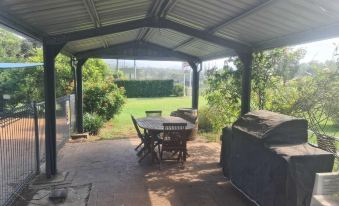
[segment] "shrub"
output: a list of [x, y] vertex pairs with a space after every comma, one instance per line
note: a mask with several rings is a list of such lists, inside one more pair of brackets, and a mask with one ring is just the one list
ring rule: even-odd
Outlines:
[[100, 116], [94, 113], [85, 113], [83, 119], [84, 128], [85, 132], [89, 132], [90, 135], [97, 135], [101, 127], [103, 126], [104, 122], [103, 118]]
[[175, 84], [173, 88], [173, 95], [175, 96], [179, 96], [177, 97], [182, 96], [184, 95], [183, 88], [184, 90], [184, 88], [182, 84]]
[[91, 113], [95, 113], [99, 115], [105, 119], [103, 120], [109, 120], [119, 113], [122, 107], [125, 102], [125, 98], [123, 89], [119, 89], [113, 82], [107, 81], [103, 83], [94, 84], [90, 86], [84, 90], [84, 95], [83, 99], [84, 105], [84, 112]]
[[209, 111], [207, 107], [204, 107], [200, 109], [199, 110], [198, 118], [199, 130], [206, 132], [211, 132], [213, 129], [212, 123], [210, 118], [209, 115]]
[[173, 80], [116, 80], [115, 83], [119, 86], [117, 87], [122, 87], [125, 89], [127, 98], [128, 97], [164, 97], [172, 95], [173, 89]]

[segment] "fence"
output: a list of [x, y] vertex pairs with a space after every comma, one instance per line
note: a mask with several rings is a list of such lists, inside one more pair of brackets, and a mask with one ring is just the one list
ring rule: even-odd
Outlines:
[[[45, 113], [45, 106], [43, 102], [38, 104], [26, 105], [14, 110], [5, 112], [0, 115], [0, 172], [0, 205], [9, 205], [15, 200], [16, 194], [20, 192], [28, 181], [39, 171], [40, 163], [43, 163], [45, 159], [45, 121], [44, 117]], [[57, 148], [60, 149], [69, 137], [70, 133], [75, 130], [75, 99], [74, 95], [71, 95], [56, 99], [56, 120], [57, 142]]]

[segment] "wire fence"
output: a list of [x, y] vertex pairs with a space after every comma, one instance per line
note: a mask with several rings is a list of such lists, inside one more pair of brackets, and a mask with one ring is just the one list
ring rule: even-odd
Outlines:
[[[10, 205], [15, 200], [16, 196], [24, 187], [28, 181], [39, 172], [40, 164], [45, 162], [45, 105], [43, 101], [42, 103], [28, 105], [22, 106], [13, 110], [4, 112], [0, 114], [0, 186], [0, 205]], [[71, 132], [75, 131], [75, 121], [76, 117], [75, 112], [75, 99], [74, 95], [70, 95], [56, 99], [56, 121], [57, 143], [57, 148], [60, 149], [69, 138]]]

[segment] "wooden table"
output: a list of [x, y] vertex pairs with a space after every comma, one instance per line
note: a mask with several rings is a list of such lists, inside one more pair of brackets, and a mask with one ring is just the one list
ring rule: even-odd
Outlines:
[[168, 117], [148, 117], [136, 119], [138, 126], [144, 129], [151, 131], [160, 131], [160, 132], [164, 130], [163, 123], [187, 123], [186, 130], [191, 130], [195, 128], [195, 125], [188, 121], [184, 119], [179, 117], [174, 117], [170, 116]]
[[170, 117], [150, 117], [140, 118], [136, 119], [137, 123], [139, 127], [145, 129], [148, 133], [150, 137], [149, 145], [148, 145], [150, 152], [151, 150], [150, 154], [152, 155], [152, 161], [157, 158], [155, 153], [154, 150], [154, 141], [157, 135], [163, 131], [164, 130], [163, 123], [187, 123], [186, 130], [189, 131], [195, 128], [194, 124], [182, 118], [169, 116]]

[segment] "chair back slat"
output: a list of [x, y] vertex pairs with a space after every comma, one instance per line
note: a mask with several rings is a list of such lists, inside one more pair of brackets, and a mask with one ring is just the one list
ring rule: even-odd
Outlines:
[[151, 110], [153, 111], [149, 110], [151, 111], [145, 111], [146, 115], [146, 117], [161, 117], [162, 115], [162, 111], [160, 110]]
[[131, 118], [134, 126], [137, 132], [138, 137], [143, 140], [144, 138], [144, 137], [140, 131], [139, 126], [138, 128], [137, 122], [133, 115], [131, 115]]
[[163, 123], [164, 130], [163, 132], [163, 136], [164, 140], [180, 141], [186, 139], [186, 133], [185, 128], [186, 130], [187, 123]]

